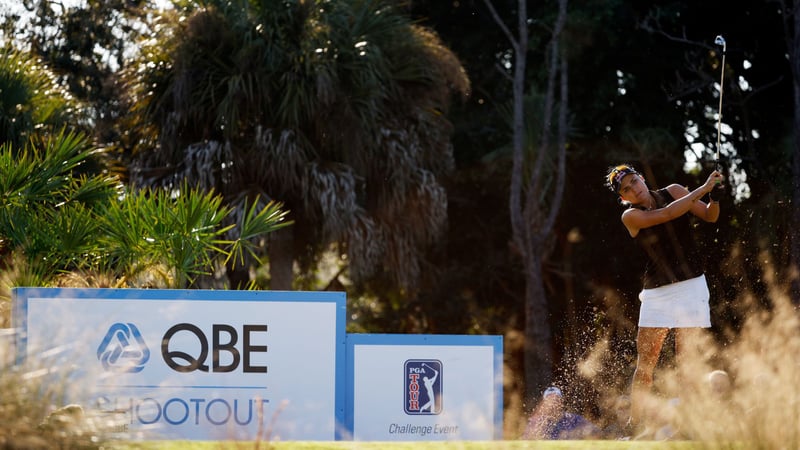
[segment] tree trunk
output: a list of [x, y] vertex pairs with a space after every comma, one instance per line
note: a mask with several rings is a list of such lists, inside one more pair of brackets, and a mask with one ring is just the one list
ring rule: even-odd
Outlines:
[[542, 261], [540, 257], [534, 256], [528, 259], [526, 266], [525, 314], [525, 349], [524, 362], [526, 386], [529, 398], [541, 391], [545, 386], [551, 382], [553, 361], [552, 340], [547, 304], [547, 298], [542, 276]]
[[[793, 147], [792, 170], [792, 224], [800, 223], [800, 40], [797, 35], [800, 31], [800, 5], [795, 5], [790, 24], [787, 28], [787, 33], [791, 35], [787, 37], [788, 51], [791, 56], [790, 65], [793, 82], [794, 113], [793, 124]], [[792, 299], [795, 304], [800, 304], [800, 265], [800, 231], [797, 227], [793, 227], [791, 233], [791, 265], [795, 273], [792, 279], [792, 287], [791, 291]]]
[[293, 280], [294, 244], [294, 235], [292, 227], [284, 227], [269, 234], [268, 252], [270, 280], [270, 290], [292, 290]]
[[[524, 365], [527, 396], [532, 396], [551, 381], [553, 360], [552, 339], [547, 308], [547, 298], [543, 280], [542, 263], [546, 252], [544, 244], [551, 232], [562, 201], [565, 179], [566, 124], [567, 110], [567, 72], [566, 59], [561, 52], [559, 42], [566, 19], [567, 0], [559, 0], [559, 14], [553, 31], [547, 70], [547, 92], [542, 121], [542, 136], [538, 146], [539, 152], [531, 173], [527, 175], [525, 152], [525, 131], [526, 113], [524, 109], [528, 31], [527, 0], [518, 0], [517, 23], [517, 36], [513, 35], [503, 22], [490, 0], [484, 0], [497, 23], [508, 38], [514, 50], [513, 95], [513, 154], [509, 205], [513, 244], [523, 258], [526, 284], [525, 303], [525, 344]], [[550, 143], [554, 96], [557, 85], [560, 89], [561, 102], [559, 106], [557, 144], [558, 168], [551, 194], [552, 202], [548, 205], [541, 202], [542, 192], [550, 183], [544, 180], [547, 175], [543, 169], [545, 157], [554, 148]]]

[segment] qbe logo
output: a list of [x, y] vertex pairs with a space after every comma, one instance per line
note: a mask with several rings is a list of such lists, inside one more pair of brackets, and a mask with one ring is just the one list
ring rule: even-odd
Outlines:
[[115, 372], [125, 372], [134, 373], [142, 371], [150, 356], [150, 352], [142, 337], [141, 333], [133, 323], [116, 323], [111, 325], [97, 350], [97, 357], [103, 366], [105, 370]]
[[404, 411], [410, 415], [437, 415], [441, 413], [443, 400], [442, 394], [443, 390], [442, 374], [443, 368], [441, 361], [435, 360], [412, 359], [405, 362], [404, 367]]
[[[264, 342], [269, 327], [265, 324], [244, 324], [240, 330], [230, 324], [212, 324], [210, 332], [190, 323], [179, 323], [170, 327], [164, 334], [160, 341], [161, 357], [168, 367], [177, 372], [188, 373], [197, 371], [221, 373], [230, 372], [240, 369], [245, 373], [267, 373], [268, 369], [266, 362], [268, 347]], [[106, 371], [135, 373], [143, 370], [150, 357], [150, 352], [138, 328], [133, 323], [115, 323], [110, 326], [97, 350], [97, 357]]]

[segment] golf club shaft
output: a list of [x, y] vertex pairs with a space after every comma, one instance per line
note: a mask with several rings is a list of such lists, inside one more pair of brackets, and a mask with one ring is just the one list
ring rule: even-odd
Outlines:
[[720, 85], [719, 102], [718, 113], [717, 135], [716, 161], [719, 170], [719, 166], [721, 143], [721, 128], [722, 106], [724, 87], [725, 58], [726, 54], [726, 43], [722, 36], [717, 36], [715, 43], [722, 46], [722, 57], [721, 72]]

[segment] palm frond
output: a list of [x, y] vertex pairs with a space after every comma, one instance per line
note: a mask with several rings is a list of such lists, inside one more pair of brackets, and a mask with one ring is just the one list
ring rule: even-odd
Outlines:
[[301, 188], [305, 166], [309, 163], [311, 151], [309, 142], [300, 134], [292, 130], [286, 129], [281, 130], [265, 129], [258, 127], [255, 136], [255, 149], [258, 155], [251, 155], [249, 151], [243, 155], [247, 158], [241, 158], [237, 173], [241, 174], [249, 170], [256, 169], [261, 173], [252, 175], [249, 179], [258, 181], [276, 196], [283, 196], [290, 192], [295, 192]]
[[20, 149], [35, 132], [42, 133], [64, 126], [72, 119], [79, 119], [76, 101], [55, 81], [54, 75], [36, 58], [13, 48], [5, 44], [0, 50], [0, 144], [8, 142]]
[[355, 215], [353, 224], [348, 230], [347, 241], [347, 248], [350, 276], [358, 282], [368, 279], [380, 268], [387, 246], [385, 230], [381, 227], [363, 210], [358, 210]]
[[86, 175], [82, 175], [72, 180], [68, 191], [69, 195], [68, 202], [77, 202], [87, 204], [97, 204], [109, 201], [117, 196], [121, 194], [122, 186], [117, 178], [100, 175], [91, 177]]
[[330, 164], [323, 166], [316, 163], [310, 163], [307, 167], [303, 183], [303, 189], [304, 209], [307, 215], [322, 225], [322, 232], [326, 239], [334, 241], [339, 240], [344, 236], [346, 231], [352, 224], [354, 215], [358, 208], [356, 196], [357, 188], [357, 177], [350, 167], [342, 164]]
[[[63, 271], [85, 268], [95, 263], [97, 258], [102, 258], [102, 250], [98, 246], [96, 241], [99, 224], [96, 213], [82, 204], [78, 203], [71, 203], [49, 213], [41, 216], [47, 222], [40, 224], [44, 229], [49, 226], [54, 246], [47, 258], [54, 268]], [[38, 229], [37, 224], [32, 225]]]
[[262, 198], [258, 197], [248, 206], [245, 199], [234, 210], [233, 215], [236, 225], [232, 232], [238, 235], [232, 242], [226, 263], [232, 261], [241, 265], [245, 265], [245, 253], [258, 262], [262, 263], [256, 250], [255, 240], [281, 228], [292, 225], [293, 221], [286, 220], [289, 212], [284, 210], [281, 203], [270, 201], [264, 205]]
[[142, 268], [154, 263], [158, 263], [159, 256], [147, 251], [152, 234], [147, 215], [152, 212], [145, 209], [146, 205], [146, 200], [145, 196], [128, 193], [119, 202], [110, 202], [103, 207], [100, 215], [102, 219], [99, 237], [102, 246], [106, 249], [107, 255], [106, 265], [110, 267], [117, 267], [120, 272], [128, 274], [135, 274]]
[[225, 167], [230, 165], [233, 159], [233, 154], [230, 142], [205, 141], [189, 145], [185, 150], [183, 170], [176, 174], [177, 179], [189, 181], [193, 185], [205, 190], [215, 189], [225, 181]]
[[173, 272], [174, 287], [186, 287], [192, 283], [195, 276], [209, 274], [214, 266], [214, 260], [217, 255], [227, 256], [228, 252], [222, 247], [230, 243], [222, 238], [227, 230], [222, 224], [228, 210], [222, 203], [221, 196], [209, 192], [204, 194], [183, 184], [181, 192], [172, 192], [160, 189], [146, 190], [129, 193], [120, 202], [111, 204], [102, 216], [106, 218], [104, 233], [108, 240], [109, 254], [127, 273], [136, 274], [147, 268], [162, 264]]

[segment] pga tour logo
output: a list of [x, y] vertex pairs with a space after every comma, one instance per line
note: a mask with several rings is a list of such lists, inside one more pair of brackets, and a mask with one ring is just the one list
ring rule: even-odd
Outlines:
[[411, 415], [437, 415], [441, 413], [443, 404], [442, 394], [443, 390], [442, 373], [443, 369], [441, 361], [435, 360], [412, 359], [405, 362], [404, 367], [404, 383], [405, 387], [404, 404], [405, 413]]

